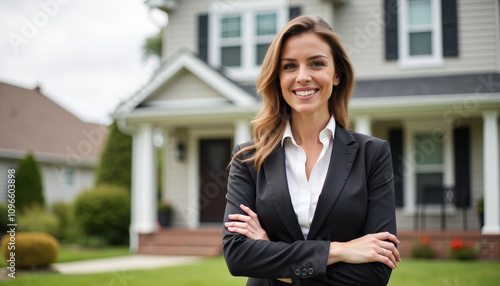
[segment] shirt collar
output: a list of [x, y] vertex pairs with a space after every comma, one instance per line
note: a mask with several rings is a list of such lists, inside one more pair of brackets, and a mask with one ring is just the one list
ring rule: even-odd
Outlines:
[[[333, 139], [335, 134], [336, 122], [332, 114], [328, 123], [324, 129], [320, 132], [319, 137], [320, 140], [326, 136], [327, 136]], [[291, 128], [290, 119], [289, 121], [288, 119], [286, 128], [283, 137], [281, 141], [281, 146], [283, 146], [286, 138], [290, 138], [295, 145], [297, 145], [293, 136], [293, 134]]]

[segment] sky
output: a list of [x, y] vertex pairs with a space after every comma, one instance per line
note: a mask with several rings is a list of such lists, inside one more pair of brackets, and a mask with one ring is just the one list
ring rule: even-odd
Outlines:
[[142, 47], [146, 38], [157, 33], [166, 23], [166, 14], [157, 10], [150, 10], [143, 0], [2, 0], [0, 4], [0, 82], [6, 83], [30, 89], [40, 86], [42, 93], [84, 121], [108, 125], [111, 121], [110, 114], [122, 100], [130, 97], [150, 76], [158, 66], [159, 60], [152, 58], [144, 61]]

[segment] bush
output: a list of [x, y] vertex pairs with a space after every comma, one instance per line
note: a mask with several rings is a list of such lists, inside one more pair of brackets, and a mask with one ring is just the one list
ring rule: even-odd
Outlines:
[[435, 257], [435, 253], [434, 249], [430, 246], [430, 241], [429, 237], [424, 237], [420, 239], [418, 239], [415, 241], [411, 250], [411, 253], [413, 258], [419, 258], [430, 259]]
[[456, 238], [451, 240], [450, 245], [450, 256], [455, 259], [464, 260], [470, 260], [475, 259], [477, 251], [477, 249], [472, 241], [464, 241], [460, 238]]
[[45, 203], [43, 193], [43, 189], [41, 176], [39, 166], [33, 155], [30, 152], [24, 159], [20, 161], [15, 175], [16, 175], [15, 182], [16, 180], [16, 208], [19, 212], [23, 212], [25, 207], [28, 207], [33, 204], [38, 204], [44, 207]]
[[121, 132], [118, 128], [116, 121], [109, 127], [109, 136], [105, 146], [100, 157], [100, 161], [96, 173], [96, 181], [98, 185], [103, 184], [122, 186], [126, 188], [130, 193], [131, 183], [131, 169], [132, 147], [132, 137]]
[[100, 185], [91, 190], [84, 191], [76, 198], [74, 206], [74, 212], [75, 220], [82, 228], [85, 235], [90, 236], [99, 236], [105, 239], [109, 244], [128, 244], [130, 219], [130, 199], [129, 194], [125, 188], [121, 187], [105, 185]]
[[65, 243], [74, 243], [77, 238], [83, 233], [80, 228], [75, 222], [73, 211], [73, 204], [67, 202], [59, 201], [52, 204], [52, 212], [57, 218], [59, 223], [58, 232], [60, 235], [60, 239], [64, 240]]
[[17, 215], [17, 218], [16, 218], [18, 226], [17, 230], [21, 232], [40, 232], [47, 233], [58, 238], [62, 238], [62, 234], [60, 230], [58, 218], [54, 215], [49, 213], [41, 206], [37, 204], [31, 204], [33, 205], [24, 208], [24, 213]]
[[21, 268], [37, 268], [46, 267], [50, 264], [56, 262], [59, 249], [59, 245], [56, 239], [49, 234], [37, 232], [19, 232], [15, 234], [15, 245], [9, 245], [11, 246], [15, 246], [15, 249], [8, 249], [11, 236], [7, 235], [2, 238], [1, 245], [4, 259], [7, 261], [7, 265], [11, 266], [9, 261], [11, 252], [15, 253], [15, 266]]

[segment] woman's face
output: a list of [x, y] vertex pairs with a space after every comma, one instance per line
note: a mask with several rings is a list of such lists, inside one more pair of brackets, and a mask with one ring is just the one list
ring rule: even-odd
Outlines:
[[338, 84], [340, 80], [336, 74], [334, 64], [332, 52], [328, 43], [319, 36], [312, 32], [308, 32], [293, 36], [287, 39], [282, 48], [279, 71], [280, 84], [283, 96], [285, 100], [292, 109], [292, 115], [303, 115], [322, 116], [329, 116], [328, 101], [332, 93], [333, 86]]

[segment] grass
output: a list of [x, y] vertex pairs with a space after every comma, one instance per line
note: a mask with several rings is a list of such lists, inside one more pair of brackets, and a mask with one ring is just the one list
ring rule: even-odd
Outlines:
[[[145, 270], [82, 275], [63, 275], [55, 273], [34, 273], [17, 275], [17, 278], [0, 281], [0, 285], [39, 286], [46, 285], [61, 286], [65, 285], [78, 286], [95, 286], [104, 285], [127, 286], [165, 285], [186, 286], [198, 286], [221, 285], [228, 286], [245, 285], [247, 278], [237, 277], [232, 277], [229, 273], [222, 257], [206, 258], [200, 262], [191, 265]], [[467, 262], [455, 261], [443, 261], [413, 260], [407, 259], [399, 264], [398, 270], [393, 271], [389, 286], [397, 286], [401, 285], [410, 286], [488, 286], [498, 285], [500, 278], [500, 261], [489, 262], [481, 261], [471, 261]]]
[[[112, 257], [130, 255], [128, 248], [128, 246], [118, 246], [99, 248], [76, 248], [72, 246], [65, 245], [61, 245], [59, 251], [58, 258], [57, 262], [66, 262], [83, 260], [99, 258]], [[0, 267], [5, 267], [6, 263], [2, 255], [2, 259], [0, 259]]]

